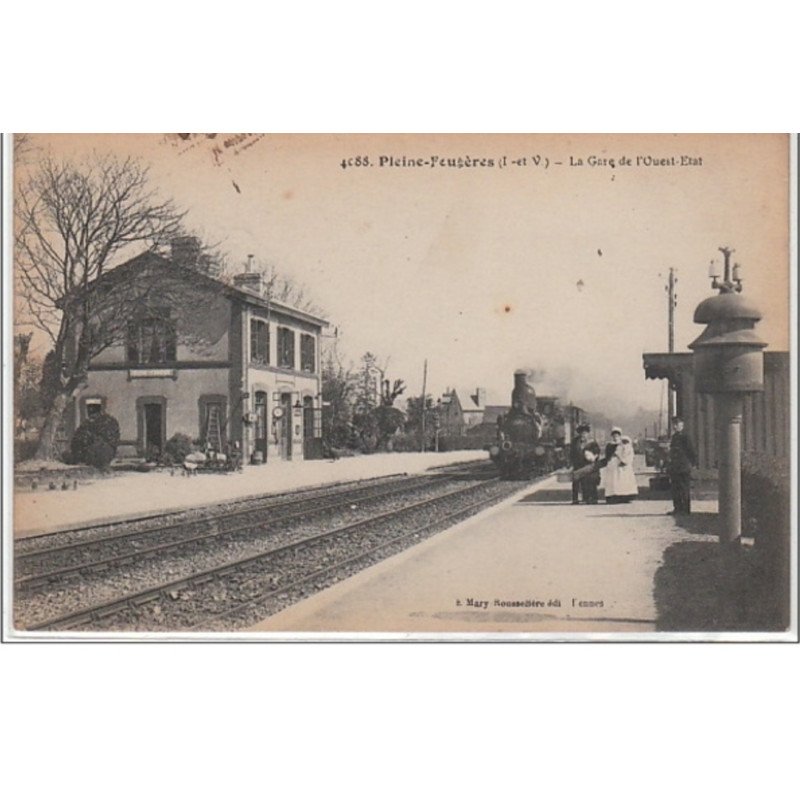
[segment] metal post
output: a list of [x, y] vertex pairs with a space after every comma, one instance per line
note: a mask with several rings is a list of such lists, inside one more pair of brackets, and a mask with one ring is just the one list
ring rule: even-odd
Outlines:
[[[669, 268], [668, 288], [668, 353], [674, 353], [674, 310], [676, 305], [675, 294], [675, 287], [676, 279], [674, 273], [674, 268]], [[674, 389], [672, 381], [668, 379], [668, 404], [667, 431], [670, 438], [673, 431], [673, 418], [675, 414], [674, 401]]]
[[424, 364], [422, 392], [421, 424], [421, 452], [425, 453], [426, 447], [425, 437], [426, 431], [426, 396], [427, 374], [427, 359], [425, 359]]
[[743, 409], [743, 400], [741, 395], [717, 395], [720, 418], [719, 488], [720, 544], [738, 544], [741, 537], [741, 433]]

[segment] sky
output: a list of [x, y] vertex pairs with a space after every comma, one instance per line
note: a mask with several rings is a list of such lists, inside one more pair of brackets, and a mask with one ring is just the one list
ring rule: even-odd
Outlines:
[[453, 386], [465, 391], [484, 386], [492, 403], [508, 403], [515, 368], [531, 369], [539, 394], [557, 393], [585, 408], [613, 415], [614, 410], [659, 409], [664, 382], [645, 381], [641, 353], [667, 350], [666, 276], [672, 267], [677, 274], [676, 350], [683, 351], [702, 329], [691, 321], [695, 305], [711, 294], [708, 261], [721, 261], [720, 246], [730, 246], [742, 268], [745, 294], [765, 313], [758, 331], [776, 351], [789, 347], [788, 246], [789, 138], [781, 135], [240, 135], [38, 135], [28, 164], [44, 153], [81, 160], [93, 151], [137, 156], [150, 165], [153, 186], [189, 211], [185, 223], [209, 241], [221, 241], [233, 264], [244, 268], [248, 253], [306, 285], [339, 333], [338, 349], [347, 362], [369, 350], [388, 366], [388, 377], [404, 379], [411, 395], [420, 393], [425, 359], [428, 363], [428, 391], [436, 395]]

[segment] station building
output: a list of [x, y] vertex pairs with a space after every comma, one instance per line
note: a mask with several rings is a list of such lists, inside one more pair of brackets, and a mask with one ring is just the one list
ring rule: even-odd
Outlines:
[[[764, 354], [764, 391], [746, 395], [743, 404], [742, 433], [742, 448], [744, 452], [789, 459], [791, 448], [790, 358], [788, 352], [766, 350]], [[690, 352], [667, 353], [643, 353], [643, 363], [646, 379], [667, 380], [676, 393], [676, 414], [684, 420], [686, 429], [696, 445], [700, 470], [717, 471], [719, 464], [719, 426], [713, 396], [698, 392], [694, 371], [694, 355]]]
[[233, 276], [232, 284], [180, 266], [173, 251], [171, 260], [150, 252], [137, 257], [108, 274], [139, 274], [167, 270], [179, 289], [161, 300], [169, 305], [154, 316], [139, 313], [127, 322], [126, 335], [91, 359], [87, 380], [66, 413], [62, 434], [67, 445], [75, 427], [92, 415], [104, 411], [119, 420], [121, 436], [117, 457], [148, 457], [162, 452], [169, 437], [184, 432], [204, 447], [225, 451], [230, 444], [240, 446], [244, 463], [262, 463], [275, 459], [294, 460], [321, 457], [321, 406], [320, 335], [327, 322], [322, 318], [271, 299], [266, 293], [261, 273], [246, 272]]

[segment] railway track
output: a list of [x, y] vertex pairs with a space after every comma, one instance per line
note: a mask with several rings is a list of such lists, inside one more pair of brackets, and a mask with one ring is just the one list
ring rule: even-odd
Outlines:
[[[299, 499], [328, 496], [350, 488], [373, 486], [410, 477], [405, 473], [394, 473], [389, 475], [372, 478], [340, 482], [282, 492], [256, 495], [173, 511], [150, 513], [112, 521], [69, 528], [28, 536], [15, 542], [15, 554], [17, 558], [38, 552], [54, 551], [63, 545], [67, 545], [73, 542], [84, 543], [90, 540], [112, 539], [130, 532], [146, 533], [165, 530], [174, 525], [192, 520], [201, 520], [225, 516], [247, 508], [254, 504], [267, 504], [285, 499]], [[120, 527], [124, 528], [123, 533], [118, 532]]]
[[163, 556], [186, 547], [246, 533], [257, 535], [287, 523], [397, 496], [448, 478], [448, 474], [438, 473], [434, 476], [402, 476], [393, 480], [342, 488], [310, 497], [289, 496], [282, 500], [269, 499], [249, 504], [238, 511], [217, 511], [203, 518], [190, 518], [142, 529], [125, 530], [84, 540], [78, 539], [68, 543], [42, 547], [16, 555], [14, 567], [16, 591], [33, 589], [70, 577], [93, 576], [100, 572], [138, 560]]
[[[235, 525], [230, 515], [214, 520], [212, 527], [175, 541], [151, 543], [139, 530], [126, 537], [106, 537], [100, 540], [100, 548], [125, 541], [127, 550], [85, 560], [92, 550], [60, 546], [49, 552], [81, 554], [82, 562], [19, 576], [15, 598], [17, 627], [27, 630], [140, 631], [231, 630], [267, 615], [498, 501], [520, 487], [488, 479], [484, 464], [474, 470], [464, 468], [340, 490], [321, 497], [280, 500], [238, 512]], [[245, 521], [243, 515], [255, 515], [262, 519]], [[44, 553], [39, 547], [27, 562]], [[157, 531], [150, 529], [144, 534], [151, 538]], [[245, 549], [239, 539], [250, 539]], [[140, 550], [129, 545], [138, 540]], [[97, 540], [86, 545], [98, 547]]]
[[260, 619], [331, 585], [372, 564], [406, 548], [414, 540], [418, 540], [475, 513], [489, 505], [485, 500], [479, 500], [441, 517], [433, 523], [429, 523], [381, 541], [351, 556], [345, 557], [334, 563], [298, 577], [277, 588], [260, 589], [258, 580], [252, 580], [245, 588], [250, 597], [234, 601], [233, 605], [217, 612], [191, 627], [191, 631], [223, 631], [254, 623]]

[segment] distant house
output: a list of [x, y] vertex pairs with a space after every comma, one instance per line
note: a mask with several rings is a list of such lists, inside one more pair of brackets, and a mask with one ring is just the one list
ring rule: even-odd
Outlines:
[[484, 421], [484, 411], [486, 399], [486, 390], [482, 388], [477, 388], [474, 394], [468, 394], [462, 398], [456, 389], [448, 388], [438, 403], [440, 432], [445, 436], [466, 436], [470, 430]]
[[479, 387], [474, 394], [470, 394], [465, 401], [462, 407], [466, 431], [483, 422], [484, 411], [486, 402], [486, 390]]
[[245, 460], [261, 463], [271, 459], [301, 460], [317, 453], [321, 439], [321, 399], [319, 337], [326, 320], [268, 298], [259, 273], [246, 272], [233, 276], [233, 285], [181, 266], [174, 249], [170, 259], [148, 252], [110, 271], [105, 291], [121, 292], [131, 283], [123, 278], [168, 273], [177, 289], [153, 312], [138, 313], [126, 321], [127, 335], [95, 356], [90, 363], [87, 381], [65, 414], [62, 444], [66, 444], [77, 425], [97, 413], [107, 412], [119, 420], [121, 437], [118, 455], [141, 456], [162, 453], [168, 438], [181, 431], [211, 449], [224, 449], [231, 443], [238, 442]]

